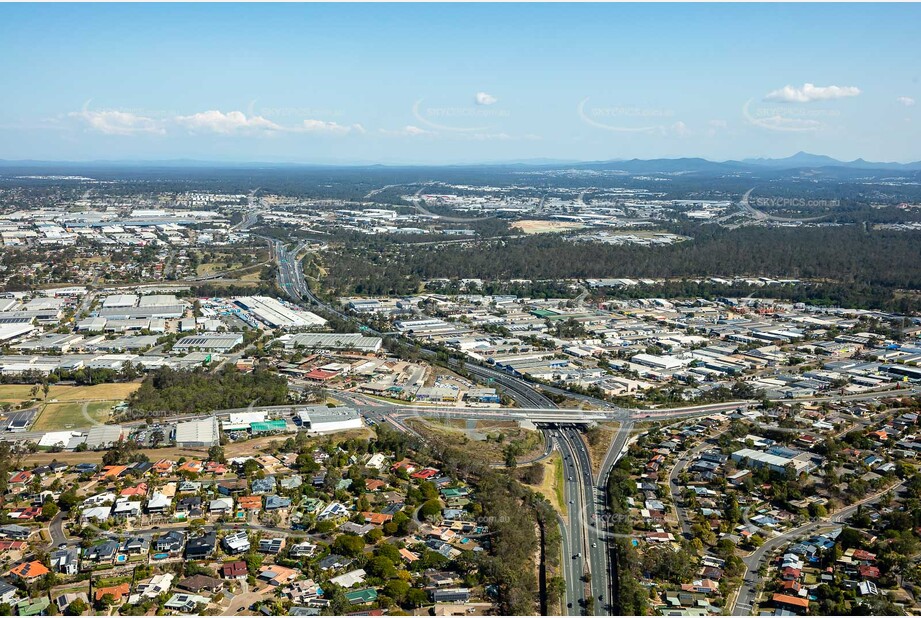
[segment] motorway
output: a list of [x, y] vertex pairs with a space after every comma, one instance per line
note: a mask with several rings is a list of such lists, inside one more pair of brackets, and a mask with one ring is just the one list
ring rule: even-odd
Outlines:
[[[464, 365], [464, 370], [482, 382], [487, 382], [516, 401], [522, 407], [483, 410], [467, 408], [403, 406], [360, 406], [360, 412], [424, 439], [401, 421], [408, 415], [441, 415], [464, 418], [510, 418], [533, 420], [560, 426], [548, 431], [548, 443], [560, 449], [564, 457], [564, 494], [568, 504], [568, 525], [563, 529], [564, 571], [566, 586], [567, 614], [582, 613], [585, 602], [585, 593], [581, 575], [591, 573], [590, 591], [594, 614], [609, 614], [612, 592], [605, 518], [600, 516], [606, 511], [606, 485], [611, 469], [626, 450], [636, 420], [662, 420], [725, 412], [753, 404], [747, 401], [654, 410], [631, 410], [618, 407], [600, 399], [541, 384], [541, 389], [596, 406], [599, 410], [561, 410], [531, 383], [493, 368], [470, 363]], [[315, 297], [306, 284], [295, 252], [289, 252], [279, 241], [273, 241], [279, 266], [279, 286], [296, 301], [311, 303], [346, 320], [351, 318]], [[606, 420], [620, 422], [620, 427], [605, 457], [596, 483], [594, 478], [587, 448], [575, 423], [597, 420], [596, 415]], [[754, 584], [749, 582], [751, 572], [757, 573], [769, 550], [818, 524], [811, 523], [768, 541], [746, 559], [745, 584], [729, 609], [735, 616], [750, 613], [754, 596]], [[879, 397], [878, 392], [834, 398], [859, 400]], [[838, 512], [832, 521], [842, 521], [857, 504]], [[743, 211], [751, 208], [748, 204], [749, 190], [743, 198]], [[422, 348], [423, 355], [431, 359], [437, 352]], [[684, 534], [688, 532], [686, 519], [679, 516]], [[383, 336], [387, 335], [365, 327], [366, 332]], [[906, 389], [897, 393], [903, 396], [917, 389]], [[669, 477], [670, 490], [674, 478]]]
[[588, 570], [585, 562], [588, 555], [585, 539], [584, 511], [582, 507], [584, 499], [582, 492], [581, 467], [577, 462], [574, 451], [562, 431], [551, 430], [547, 432], [550, 439], [561, 452], [563, 459], [564, 493], [567, 514], [562, 527], [563, 546], [566, 553], [562, 556], [562, 564], [566, 586], [567, 615], [580, 615], [585, 601], [585, 588], [582, 578]]
[[[564, 557], [564, 562], [571, 562], [570, 575], [573, 579], [574, 593], [578, 593], [578, 599], [569, 610], [577, 613], [586, 602], [585, 587], [591, 597], [592, 615], [605, 615], [610, 599], [610, 576], [607, 546], [604, 536], [604, 530], [597, 525], [603, 519], [604, 503], [603, 492], [599, 493], [593, 481], [592, 468], [588, 450], [579, 430], [569, 427], [562, 427], [550, 432], [559, 445], [564, 457], [564, 495], [567, 501], [569, 546], [571, 554]], [[584, 587], [578, 578], [587, 573], [591, 576], [590, 584]]]

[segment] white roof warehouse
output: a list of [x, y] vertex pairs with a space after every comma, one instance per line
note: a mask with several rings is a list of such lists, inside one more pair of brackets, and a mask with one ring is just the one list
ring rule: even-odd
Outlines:
[[175, 343], [172, 349], [175, 352], [187, 352], [195, 350], [211, 352], [224, 353], [243, 343], [243, 335], [240, 333], [228, 333], [224, 334], [210, 334], [196, 335], [184, 337]]
[[177, 423], [175, 431], [175, 441], [177, 446], [188, 447], [207, 447], [219, 445], [220, 436], [216, 417], [204, 418], [206, 419]]
[[381, 348], [383, 340], [379, 337], [369, 337], [358, 334], [338, 333], [304, 333], [284, 335], [277, 340], [282, 343], [286, 350], [290, 350], [298, 348], [315, 349], [340, 350], [350, 349], [365, 352], [378, 352]]
[[326, 324], [326, 320], [310, 311], [295, 311], [289, 308], [274, 298], [262, 296], [253, 296], [251, 297], [239, 297], [235, 299], [235, 303], [248, 311], [257, 319], [272, 328], [284, 327], [288, 328], [307, 327], [320, 327]]

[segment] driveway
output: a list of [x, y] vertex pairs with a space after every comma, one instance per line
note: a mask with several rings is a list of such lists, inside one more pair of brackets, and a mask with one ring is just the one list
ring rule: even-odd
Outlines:
[[[236, 615], [243, 609], [247, 608], [253, 604], [273, 596], [275, 589], [272, 585], [258, 591], [241, 593], [233, 597], [228, 608], [223, 611], [221, 615], [227, 616]], [[248, 613], [246, 615], [252, 615]]]

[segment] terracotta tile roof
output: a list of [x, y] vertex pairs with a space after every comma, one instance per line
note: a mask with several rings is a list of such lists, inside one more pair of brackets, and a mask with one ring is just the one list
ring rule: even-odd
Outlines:
[[12, 574], [22, 579], [31, 579], [40, 577], [51, 572], [41, 562], [35, 561], [30, 561], [19, 564], [11, 570]]

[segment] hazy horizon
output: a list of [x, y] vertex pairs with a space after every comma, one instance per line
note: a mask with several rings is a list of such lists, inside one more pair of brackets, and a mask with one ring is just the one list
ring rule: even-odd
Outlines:
[[235, 163], [434, 165], [485, 164], [532, 160], [579, 161], [699, 157], [714, 161], [786, 157], [803, 150], [847, 161], [913, 162], [921, 160], [921, 132], [916, 101], [921, 98], [921, 47], [915, 34], [921, 11], [917, 5], [723, 5], [718, 12], [705, 5], [556, 5], [33, 5], [0, 5], [0, 54], [11, 60], [0, 67], [4, 88], [0, 95], [0, 159], [55, 161], [165, 161], [181, 159]]

